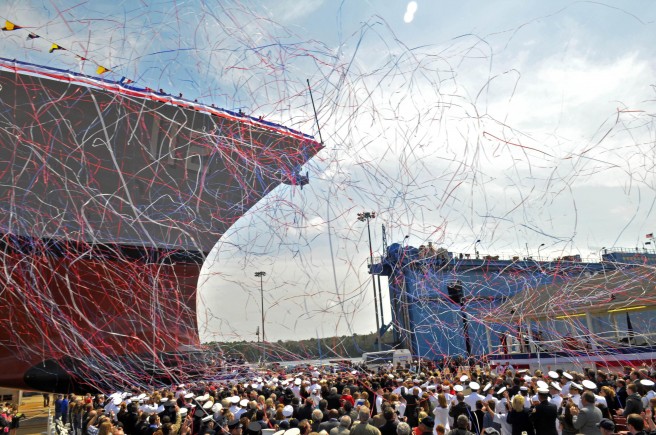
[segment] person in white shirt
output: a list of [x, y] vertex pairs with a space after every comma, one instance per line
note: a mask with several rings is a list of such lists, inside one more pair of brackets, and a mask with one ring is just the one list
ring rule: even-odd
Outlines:
[[301, 392], [300, 394], [301, 388], [301, 379], [297, 378], [296, 378], [294, 382], [294, 385], [291, 389], [293, 393], [297, 398], [301, 399]]
[[[524, 408], [529, 410], [531, 406], [531, 402], [529, 397], [528, 396], [528, 388], [524, 386], [521, 386], [520, 389], [519, 393], [516, 395], [520, 395], [524, 397]], [[515, 397], [514, 395], [512, 399], [511, 397], [511, 403], [513, 399]]]
[[643, 410], [649, 408], [649, 404], [651, 399], [655, 397], [656, 397], [656, 393], [653, 388], [655, 384], [654, 381], [647, 379], [642, 379], [641, 381], [640, 379], [640, 384], [648, 389], [647, 393], [642, 397], [643, 406]]
[[399, 415], [399, 417], [401, 420], [404, 416], [406, 409], [407, 405], [407, 401], [406, 400], [403, 396], [399, 396], [399, 403], [397, 407], [397, 411]]
[[[493, 418], [493, 422], [498, 423], [501, 425], [500, 435], [512, 435], [512, 427], [507, 421], [507, 413], [500, 414], [497, 409], [496, 413], [488, 407], [486, 407], [487, 410]], [[505, 407], [503, 409], [505, 412]]]
[[149, 399], [147, 403], [141, 405], [139, 408], [142, 412], [149, 414], [153, 414], [154, 413], [159, 414], [163, 412], [165, 407], [161, 404], [155, 404], [152, 398], [150, 399]]
[[470, 407], [472, 411], [477, 410], [476, 405], [477, 401], [481, 400], [481, 401], [485, 400], [485, 397], [478, 393], [480, 386], [477, 382], [470, 382], [469, 387], [471, 389], [471, 393], [465, 397], [465, 401]]
[[315, 407], [318, 407], [320, 402], [322, 398], [320, 394], [320, 389], [319, 388], [311, 390], [311, 394], [310, 396], [312, 399], [314, 403]]
[[434, 427], [434, 431], [437, 427], [437, 425], [441, 424], [445, 426], [446, 431], [450, 430], [451, 424], [451, 418], [449, 417], [449, 413], [450, 407], [445, 395], [441, 392], [437, 397], [437, 405], [433, 411], [435, 424]]
[[568, 394], [570, 390], [573, 380], [573, 376], [566, 372], [564, 372], [561, 379], [561, 383], [563, 383], [562, 390], [565, 394]]
[[571, 397], [571, 402], [575, 405], [580, 408], [581, 406], [581, 398], [580, 393], [582, 390], [579, 385], [573, 382], [572, 382], [569, 390]]
[[452, 395], [450, 392], [450, 386], [448, 385], [443, 385], [442, 384], [441, 389], [446, 398], [448, 403], [450, 403], [454, 401], [455, 399], [455, 395]]
[[375, 404], [376, 414], [382, 414], [383, 396], [384, 392], [382, 387], [380, 387], [376, 390], [375, 399]]
[[559, 408], [561, 406], [563, 398], [560, 394], [562, 389], [555, 382], [551, 382], [549, 386], [549, 392], [551, 396], [551, 398], [549, 402], [555, 405]]

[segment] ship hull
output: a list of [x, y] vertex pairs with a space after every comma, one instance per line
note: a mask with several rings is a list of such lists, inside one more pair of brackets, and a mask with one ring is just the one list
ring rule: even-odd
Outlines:
[[321, 149], [321, 145], [304, 134], [236, 113], [196, 104], [147, 89], [139, 89], [80, 75], [0, 59], [0, 289], [4, 307], [0, 312], [3, 327], [0, 331], [0, 386], [56, 391], [104, 390], [125, 384], [138, 385], [182, 381], [186, 375], [199, 373], [199, 362], [194, 350], [199, 348], [196, 314], [196, 290], [203, 260], [227, 229], [269, 192], [285, 181], [280, 174], [297, 175], [298, 169]]
[[131, 385], [149, 385], [154, 379], [175, 381], [185, 369], [183, 360], [162, 364], [162, 352], [176, 352], [199, 347], [196, 314], [196, 290], [202, 263], [202, 255], [120, 246], [58, 243], [48, 240], [17, 239], [5, 234], [0, 262], [5, 271], [0, 277], [5, 307], [0, 313], [0, 320], [4, 326], [0, 331], [0, 367], [0, 384], [7, 387], [57, 391], [108, 388], [107, 381], [118, 377]]

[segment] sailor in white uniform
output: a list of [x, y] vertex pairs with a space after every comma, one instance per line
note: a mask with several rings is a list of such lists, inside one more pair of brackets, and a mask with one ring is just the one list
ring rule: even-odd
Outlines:
[[641, 381], [640, 379], [640, 384], [648, 389], [648, 392], [642, 397], [643, 407], [646, 410], [649, 406], [650, 400], [655, 397], [656, 397], [656, 393], [654, 390], [654, 385], [655, 385], [654, 381], [647, 379], [642, 379]]
[[580, 393], [582, 392], [583, 388], [582, 386], [574, 382], [570, 382], [570, 388], [571, 402], [575, 405], [580, 408], [581, 406], [581, 402]]
[[596, 394], [597, 386], [595, 383], [589, 380], [584, 380], [580, 383], [586, 391], [590, 391], [594, 394], [595, 398], [595, 405], [599, 404], [600, 405], [606, 406], [607, 404], [606, 399], [602, 396]]
[[469, 383], [469, 387], [471, 391], [471, 393], [465, 397], [464, 401], [470, 406], [472, 412], [477, 409], [476, 404], [478, 400], [482, 401], [486, 398], [478, 392], [480, 388], [480, 384], [473, 381]]

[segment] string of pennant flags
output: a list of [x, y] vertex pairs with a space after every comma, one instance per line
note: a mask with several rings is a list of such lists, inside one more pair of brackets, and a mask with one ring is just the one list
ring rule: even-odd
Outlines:
[[[51, 44], [48, 53], [53, 53], [56, 51], [67, 51], [74, 55], [78, 60], [92, 62], [96, 67], [96, 74], [101, 75], [112, 71], [112, 70], [91, 59], [85, 57], [63, 47], [59, 44], [33, 32], [22, 26], [18, 25], [11, 21], [5, 19], [5, 25], [0, 30], [7, 32], [19, 30], [23, 30], [28, 32], [27, 39], [41, 39]], [[125, 84], [134, 83], [134, 81], [123, 77], [120, 81], [120, 83]]]

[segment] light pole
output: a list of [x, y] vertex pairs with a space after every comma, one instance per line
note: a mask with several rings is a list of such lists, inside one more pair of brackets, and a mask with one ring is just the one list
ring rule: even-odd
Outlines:
[[540, 255], [540, 251], [541, 247], [545, 246], [545, 243], [541, 243], [543, 244], [540, 244], [537, 251], [538, 251], [538, 261], [542, 260], [541, 259]]
[[255, 272], [255, 277], [259, 277], [261, 282], [261, 287], [260, 285], [261, 293], [261, 321], [262, 343], [262, 358], [264, 362], [265, 356], [265, 352], [264, 348], [266, 337], [265, 339], [264, 318], [264, 313], [263, 290], [263, 277], [266, 276], [266, 272], [262, 271], [257, 271], [259, 272]]
[[479, 259], [479, 251], [477, 249], [477, 244], [479, 244], [481, 242], [480, 239], [478, 241], [477, 239], [474, 245], [475, 253], [476, 260], [477, 259]]
[[[369, 246], [370, 250], [370, 267], [373, 267], [373, 252], [371, 239], [370, 224], [369, 225], [370, 220], [376, 217], [376, 212], [363, 212], [358, 214], [357, 219], [362, 222], [366, 221], [367, 225]], [[380, 327], [378, 309], [378, 304], [376, 290], [375, 279], [373, 273], [371, 274], [372, 280], [373, 291], [374, 299], [374, 303], [376, 323], [376, 333], [378, 344], [378, 350], [380, 351], [382, 347], [381, 340], [380, 331]], [[381, 302], [381, 311], [382, 309], [382, 300]]]

